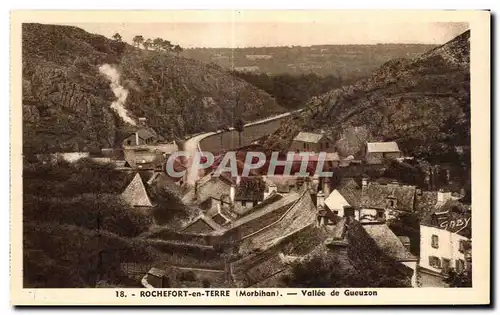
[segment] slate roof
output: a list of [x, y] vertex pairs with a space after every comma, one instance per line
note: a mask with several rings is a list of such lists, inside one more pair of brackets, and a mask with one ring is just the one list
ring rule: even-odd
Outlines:
[[345, 178], [347, 179], [342, 179], [340, 184], [337, 188], [337, 189], [342, 196], [350, 205], [355, 207], [359, 207], [361, 200], [361, 188], [355, 180], [351, 178]]
[[221, 229], [220, 225], [218, 225], [215, 221], [208, 217], [202, 214], [197, 217], [182, 230], [186, 230], [191, 226], [200, 220], [207, 224], [208, 226], [214, 230], [218, 230]]
[[299, 134], [292, 140], [297, 141], [299, 141], [313, 143], [318, 143], [324, 136], [325, 135], [315, 133], [303, 132], [299, 132]]
[[[222, 177], [213, 177], [209, 174], [200, 179], [197, 183], [198, 197], [198, 201], [202, 202], [211, 197], [216, 199], [220, 199], [224, 195], [229, 195], [231, 185]], [[189, 203], [195, 199], [195, 188], [193, 186], [182, 198], [183, 203]]]
[[376, 209], [386, 209], [386, 198], [394, 198], [398, 201], [394, 210], [407, 211], [414, 211], [414, 203], [416, 188], [417, 187], [409, 185], [391, 184], [384, 185], [373, 182], [369, 182], [367, 186], [362, 188], [361, 207]]
[[235, 198], [236, 201], [262, 201], [264, 198], [265, 185], [264, 181], [260, 178], [242, 178], [240, 182], [236, 187]]
[[[148, 139], [156, 136], [155, 135], [155, 134], [146, 129], [138, 129], [137, 132], [138, 136], [143, 139]], [[133, 134], [135, 134], [136, 133], [131, 133], [129, 136]]]
[[138, 172], [136, 174], [125, 190], [122, 194], [123, 199], [132, 206], [151, 207], [153, 206], [149, 197], [147, 191], [143, 182]]
[[457, 201], [453, 200], [449, 200], [433, 213], [430, 213], [423, 217], [420, 223], [422, 225], [445, 230], [470, 238], [471, 234], [471, 228], [472, 224], [471, 219], [471, 214], [463, 209], [464, 205], [461, 204]]
[[148, 274], [155, 276], [160, 278], [166, 275], [165, 271], [154, 267], [152, 267], [148, 272]]
[[373, 153], [388, 152], [398, 152], [400, 151], [398, 146], [396, 142], [368, 142], [367, 145], [367, 152]]
[[399, 262], [412, 261], [417, 261], [417, 257], [408, 252], [401, 242], [399, 238], [395, 235], [385, 223], [378, 223], [376, 224], [366, 224], [362, 225], [364, 229], [368, 234], [375, 242], [378, 248], [382, 250], [386, 255], [395, 260]]
[[275, 202], [271, 203], [264, 207], [260, 208], [256, 211], [244, 216], [241, 218], [231, 223], [229, 228], [232, 229], [257, 219], [265, 214], [269, 213], [282, 208], [282, 207], [289, 206], [300, 198], [300, 194], [296, 192], [292, 192], [286, 196], [275, 201]]

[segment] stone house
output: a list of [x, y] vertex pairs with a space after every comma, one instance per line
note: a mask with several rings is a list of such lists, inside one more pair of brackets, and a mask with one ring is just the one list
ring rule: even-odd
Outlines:
[[385, 160], [390, 159], [394, 159], [399, 158], [403, 155], [396, 142], [369, 142], [366, 144], [365, 161], [368, 164], [383, 164]]
[[333, 142], [326, 135], [315, 133], [305, 132], [301, 132], [293, 139], [290, 150], [297, 152], [335, 152], [335, 147]]

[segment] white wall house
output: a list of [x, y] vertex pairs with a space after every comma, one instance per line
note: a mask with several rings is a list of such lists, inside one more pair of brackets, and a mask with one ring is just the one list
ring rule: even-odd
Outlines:
[[470, 223], [470, 216], [456, 215], [447, 212], [445, 213], [433, 214], [434, 218], [427, 219], [422, 220], [420, 228], [420, 258], [419, 263], [420, 281], [420, 285], [424, 287], [443, 287], [447, 286], [443, 281], [446, 277], [447, 272], [452, 268], [459, 273], [467, 268], [467, 257], [468, 247], [467, 243], [471, 240], [463, 233]]

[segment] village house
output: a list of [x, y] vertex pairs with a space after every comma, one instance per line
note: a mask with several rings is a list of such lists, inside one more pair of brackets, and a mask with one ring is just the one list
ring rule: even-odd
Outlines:
[[143, 128], [141, 128], [136, 131], [132, 133], [129, 134], [122, 142], [122, 147], [129, 147], [134, 146], [147, 145], [156, 143], [157, 139], [156, 135], [147, 129]]
[[414, 210], [414, 204], [416, 192], [416, 186], [400, 184], [396, 182], [385, 184], [380, 184], [376, 182], [368, 182], [368, 178], [362, 178], [362, 184], [361, 201], [359, 217], [359, 221], [384, 221], [388, 219], [393, 218], [399, 213], [412, 213]]
[[390, 159], [396, 159], [401, 157], [402, 153], [399, 148], [397, 142], [368, 142], [366, 145], [365, 162], [368, 164], [383, 164], [385, 160]]
[[471, 217], [467, 208], [456, 201], [450, 199], [443, 203], [438, 204], [434, 213], [430, 213], [422, 219], [420, 226], [420, 250], [419, 273], [419, 285], [422, 287], [447, 287], [448, 285], [445, 280], [449, 272], [452, 268], [459, 274], [470, 268], [471, 258]]
[[135, 148], [127, 149], [129, 148], [123, 150], [124, 158], [125, 162], [124, 166], [134, 169], [143, 170], [162, 170], [164, 164], [166, 160], [164, 155], [160, 152], [156, 150], [151, 150], [147, 148]]
[[412, 287], [417, 287], [417, 266], [418, 258], [409, 252], [408, 244], [406, 247], [399, 237], [395, 235], [385, 222], [366, 222], [361, 224], [363, 228], [379, 249], [387, 256], [393, 260], [398, 264], [400, 264], [412, 270], [411, 283]]
[[333, 143], [330, 138], [325, 135], [316, 133], [304, 132], [299, 132], [299, 134], [293, 139], [290, 150], [297, 152], [335, 152], [335, 148]]

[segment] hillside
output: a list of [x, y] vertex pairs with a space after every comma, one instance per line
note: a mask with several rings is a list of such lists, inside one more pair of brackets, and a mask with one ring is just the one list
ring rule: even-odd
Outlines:
[[[439, 162], [456, 159], [455, 146], [463, 146], [466, 150], [470, 145], [470, 83], [469, 60], [469, 30], [444, 45], [435, 48], [413, 59], [397, 59], [385, 63], [368, 78], [358, 81], [352, 85], [333, 90], [309, 101], [306, 111], [288, 120], [276, 133], [268, 139], [266, 144], [268, 148], [286, 150], [291, 140], [300, 130], [313, 131], [323, 130], [336, 139], [345, 138], [347, 133], [362, 131], [362, 137], [368, 140], [396, 140], [405, 153]], [[464, 159], [466, 164], [471, 162]]]
[[[138, 117], [146, 117], [148, 126], [161, 136], [168, 139], [202, 131], [212, 130], [221, 126], [231, 126], [239, 118], [248, 121], [283, 112], [270, 95], [231, 75], [219, 66], [206, 64], [169, 53], [148, 51], [135, 48], [125, 43], [108, 39], [103, 36], [88, 33], [76, 27], [35, 24], [23, 24], [23, 127], [25, 152], [90, 150], [101, 147], [112, 147], [120, 140], [124, 133], [132, 129]], [[128, 124], [117, 115], [119, 110], [122, 116], [131, 116]], [[121, 104], [114, 104], [116, 111], [110, 107], [115, 100]]]
[[225, 68], [238, 71], [249, 71], [257, 73], [265, 73], [273, 76], [286, 74], [292, 75], [315, 74], [321, 76], [332, 75], [347, 80], [368, 76], [378, 67], [389, 60], [399, 58], [412, 58], [425, 52], [435, 47], [435, 45], [419, 44], [377, 44], [375, 45], [327, 45], [275, 47], [251, 47], [231, 49], [227, 48], [195, 48], [187, 49], [183, 52], [183, 56], [209, 63], [213, 63]]

